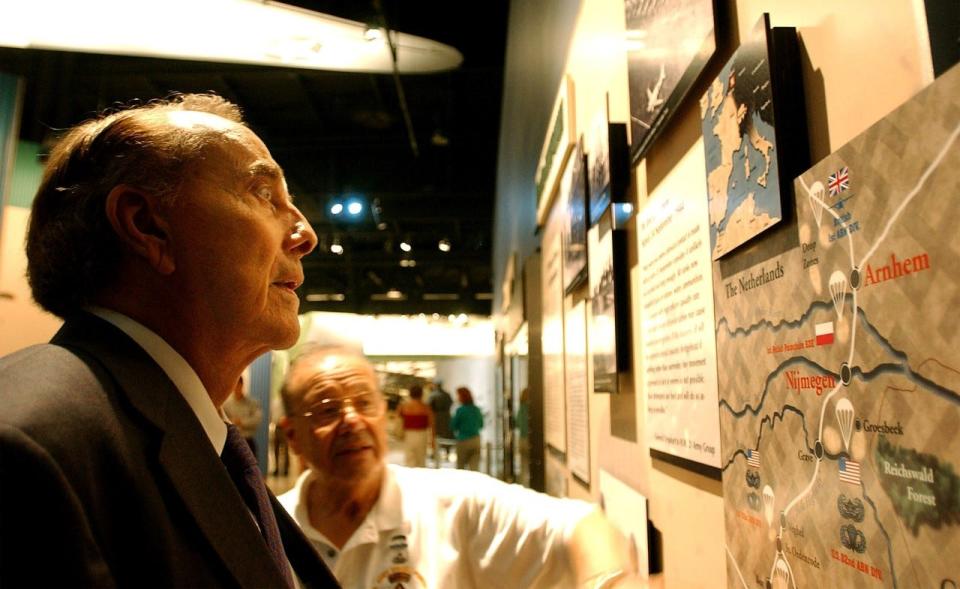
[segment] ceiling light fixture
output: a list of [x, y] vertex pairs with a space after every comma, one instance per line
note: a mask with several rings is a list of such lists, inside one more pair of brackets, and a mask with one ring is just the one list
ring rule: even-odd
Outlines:
[[391, 289], [384, 293], [378, 293], [370, 295], [370, 299], [374, 301], [399, 301], [406, 300], [407, 296], [397, 289]]
[[409, 252], [412, 251], [412, 245], [407, 240], [401, 241], [399, 246], [401, 250], [405, 252]]
[[363, 35], [365, 40], [369, 42], [381, 41], [383, 38], [383, 30], [379, 28], [368, 26], [365, 30]]
[[411, 268], [416, 266], [417, 265], [416, 260], [412, 259], [406, 259], [406, 258], [400, 260], [400, 266], [402, 267]]
[[[129, 2], [122, 0], [86, 0], [82, 2], [64, 2], [60, 0], [32, 0], [5, 5], [0, 28], [0, 46], [45, 49], [294, 67], [300, 68], [389, 74], [395, 71], [394, 58], [383, 34], [362, 23], [268, 0], [167, 0], [162, 3]], [[401, 73], [424, 73], [451, 70], [462, 64], [462, 54], [451, 46], [414, 35], [394, 32], [391, 36], [396, 50], [396, 68]], [[230, 27], [210, 27], [209, 23], [222, 21], [224, 14], [229, 14]], [[134, 26], [143, 22], [151, 23], [150, 27]]]
[[344, 252], [344, 248], [340, 241], [339, 237], [335, 236], [332, 243], [330, 247], [330, 252], [336, 255], [342, 255]]
[[451, 249], [451, 244], [449, 240], [443, 237], [438, 243], [438, 249], [443, 252], [449, 252]]
[[342, 203], [338, 202], [335, 202], [330, 206], [329, 210], [332, 215], [336, 216], [341, 214], [344, 208]]
[[313, 293], [306, 295], [305, 299], [310, 302], [341, 302], [345, 300], [345, 295], [341, 293]]
[[431, 144], [438, 147], [445, 147], [449, 145], [450, 141], [448, 137], [439, 129], [435, 129], [431, 137]]
[[359, 215], [363, 210], [363, 205], [360, 201], [356, 200], [351, 200], [347, 206], [347, 211], [350, 215], [355, 216]]
[[425, 301], [452, 301], [459, 300], [459, 295], [456, 293], [423, 293], [422, 298]]

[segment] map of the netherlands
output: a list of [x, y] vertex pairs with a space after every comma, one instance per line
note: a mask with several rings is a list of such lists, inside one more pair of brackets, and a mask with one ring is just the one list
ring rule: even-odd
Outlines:
[[782, 215], [777, 146], [765, 19], [761, 19], [748, 41], [739, 48], [700, 100], [701, 117], [706, 163], [712, 257], [716, 260], [781, 220]]
[[714, 283], [729, 587], [960, 587], [960, 580], [960, 490], [960, 238], [955, 222], [960, 218], [960, 67], [955, 67], [928, 88], [798, 178], [795, 184], [798, 246], [736, 274], [722, 278], [715, 265]]

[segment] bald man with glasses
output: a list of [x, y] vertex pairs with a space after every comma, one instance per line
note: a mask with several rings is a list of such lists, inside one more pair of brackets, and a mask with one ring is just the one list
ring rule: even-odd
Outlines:
[[326, 346], [309, 348], [294, 358], [281, 391], [288, 415], [281, 422], [293, 451], [304, 458], [309, 467], [298, 480], [294, 488], [279, 499], [345, 588], [395, 587], [456, 589], [466, 587], [583, 587], [592, 589], [646, 586], [630, 572], [623, 540], [591, 503], [552, 497], [475, 472], [451, 469], [411, 468], [387, 463], [386, 404], [372, 366], [362, 354], [348, 347]]

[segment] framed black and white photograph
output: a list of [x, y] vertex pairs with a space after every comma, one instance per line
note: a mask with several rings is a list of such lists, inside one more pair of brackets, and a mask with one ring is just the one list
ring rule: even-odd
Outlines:
[[598, 224], [590, 230], [591, 235], [589, 249], [590, 256], [589, 287], [591, 314], [589, 330], [589, 346], [592, 359], [594, 377], [593, 392], [617, 394], [620, 390], [619, 381], [620, 375], [629, 371], [631, 364], [631, 332], [629, 279], [627, 259], [627, 237], [624, 225], [632, 214], [632, 206], [625, 203], [614, 203], [601, 218]]
[[596, 114], [591, 124], [587, 152], [587, 165], [589, 208], [589, 226], [597, 224], [611, 202], [625, 202], [629, 180], [629, 150], [627, 140], [626, 123], [609, 122], [606, 109]]
[[630, 105], [631, 161], [636, 162], [647, 152], [660, 132], [673, 115], [716, 51], [719, 12], [715, 0], [666, 0], [655, 2], [644, 0], [625, 0], [626, 38]]
[[574, 148], [577, 135], [576, 124], [574, 82], [570, 74], [563, 76], [551, 114], [535, 175], [535, 183], [537, 202], [537, 225], [543, 226], [558, 191], [560, 179], [566, 164]]
[[587, 178], [587, 164], [583, 147], [583, 137], [581, 136], [577, 143], [566, 172], [562, 189], [566, 192], [565, 203], [566, 218], [562, 230], [564, 291], [568, 294], [579, 287], [586, 281], [588, 269], [587, 248], [587, 231], [588, 227], [587, 210], [588, 197]]

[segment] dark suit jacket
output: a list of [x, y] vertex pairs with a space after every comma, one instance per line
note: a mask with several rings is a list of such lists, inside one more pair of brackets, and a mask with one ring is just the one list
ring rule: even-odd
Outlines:
[[[67, 321], [50, 343], [25, 349], [0, 360], [0, 587], [42, 586], [79, 587], [283, 587], [283, 581], [250, 514], [195, 415], [163, 371], [134, 341], [110, 324], [89, 314]], [[298, 576], [307, 586], [339, 587], [334, 579], [287, 513], [273, 500], [285, 547]]]

